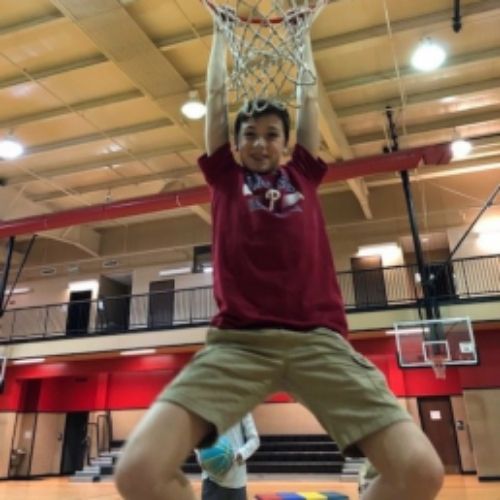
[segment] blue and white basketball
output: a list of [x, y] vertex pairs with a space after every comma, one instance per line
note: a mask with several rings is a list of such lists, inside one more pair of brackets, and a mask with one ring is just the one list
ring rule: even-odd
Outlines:
[[221, 436], [212, 447], [204, 448], [200, 449], [199, 452], [200, 466], [210, 475], [216, 477], [223, 477], [229, 470], [233, 463], [233, 450], [229, 440], [226, 436]]

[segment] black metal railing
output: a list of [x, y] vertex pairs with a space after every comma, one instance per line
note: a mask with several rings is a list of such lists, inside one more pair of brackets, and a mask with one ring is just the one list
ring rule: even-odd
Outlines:
[[[216, 311], [211, 285], [199, 288], [183, 289], [128, 296], [100, 298], [96, 300], [47, 305], [7, 310], [1, 321], [0, 342], [11, 342], [41, 338], [66, 337], [77, 337], [90, 334], [103, 334], [170, 329], [183, 326], [207, 324]], [[422, 288], [415, 265], [407, 265], [338, 273], [338, 279], [347, 311], [351, 312], [405, 306], [420, 305], [423, 299]], [[430, 277], [435, 277], [432, 284], [433, 298], [439, 302], [461, 301], [482, 298], [500, 298], [500, 255], [475, 258], [458, 259], [444, 266], [441, 262], [428, 264]]]

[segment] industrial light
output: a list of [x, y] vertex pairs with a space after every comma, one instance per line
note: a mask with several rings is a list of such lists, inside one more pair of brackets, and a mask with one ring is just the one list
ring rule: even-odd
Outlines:
[[10, 160], [15, 159], [22, 155], [24, 151], [24, 148], [22, 144], [16, 140], [11, 136], [7, 136], [6, 138], [0, 141], [0, 158], [4, 160]]
[[31, 288], [25, 287], [17, 287], [13, 289], [7, 288], [6, 291], [7, 294], [16, 295], [26, 294], [31, 292], [32, 290]]
[[357, 254], [358, 257], [379, 256], [386, 258], [392, 258], [396, 257], [400, 255], [401, 251], [400, 247], [395, 243], [385, 243], [387, 244], [374, 245], [370, 245], [359, 247]]
[[466, 157], [472, 150], [472, 143], [466, 140], [458, 138], [453, 141], [451, 145], [451, 149], [453, 154], [453, 159], [460, 159]]
[[427, 72], [432, 71], [440, 67], [444, 62], [446, 58], [446, 53], [444, 49], [430, 38], [425, 38], [419, 45], [412, 56], [411, 61], [412, 65], [418, 70]]
[[97, 290], [99, 286], [99, 284], [97, 280], [83, 280], [85, 281], [80, 281], [70, 282], [69, 285], [69, 290], [72, 292], [78, 292], [92, 290]]
[[45, 360], [45, 358], [27, 358], [25, 359], [21, 359], [15, 360], [14, 359], [13, 364], [17, 365], [21, 365], [36, 364], [43, 363]]
[[156, 353], [156, 349], [153, 348], [149, 349], [141, 349], [124, 351], [120, 352], [120, 355], [125, 356], [126, 356], [147, 355]]
[[180, 267], [182, 268], [177, 268], [160, 270], [159, 272], [159, 276], [164, 277], [173, 276], [192, 273], [190, 272], [193, 270], [189, 267]]
[[206, 113], [206, 105], [200, 100], [198, 92], [195, 90], [189, 92], [189, 96], [188, 101], [185, 102], [181, 108], [181, 112], [189, 119], [193, 120], [197, 120], [203, 118]]

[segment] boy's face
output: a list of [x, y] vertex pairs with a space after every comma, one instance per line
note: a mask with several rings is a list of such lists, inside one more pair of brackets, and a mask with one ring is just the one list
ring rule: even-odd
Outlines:
[[250, 118], [243, 123], [239, 132], [237, 148], [239, 153], [241, 163], [250, 170], [257, 173], [269, 173], [274, 171], [279, 167], [282, 155], [286, 146], [286, 142], [283, 124], [282, 120], [276, 115], [271, 114], [254, 118]]

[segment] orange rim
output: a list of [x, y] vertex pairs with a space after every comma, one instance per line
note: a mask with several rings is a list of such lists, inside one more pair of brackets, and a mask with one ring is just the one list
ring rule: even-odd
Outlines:
[[[253, 18], [238, 16], [238, 17], [243, 23], [254, 24], [278, 24], [283, 21], [283, 17], [275, 17], [268, 19], [257, 18]], [[217, 13], [219, 7], [209, 0], [200, 0], [204, 3], [214, 12]]]

